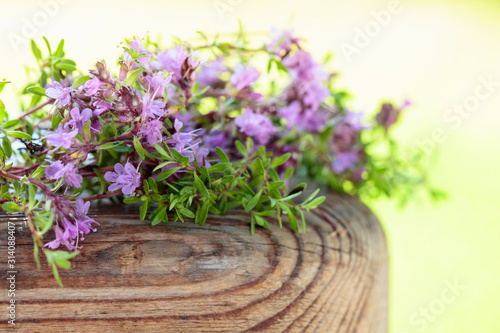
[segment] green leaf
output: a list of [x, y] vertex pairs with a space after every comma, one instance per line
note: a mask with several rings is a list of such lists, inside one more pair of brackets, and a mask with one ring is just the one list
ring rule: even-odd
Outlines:
[[306, 209], [311, 209], [315, 208], [325, 201], [326, 197], [324, 196], [320, 196], [322, 197], [317, 197], [317, 198], [313, 200], [309, 203], [301, 206]]
[[311, 200], [319, 193], [320, 189], [317, 189], [305, 200], [304, 201], [301, 205], [303, 205], [307, 203]]
[[4, 211], [11, 212], [17, 212], [21, 210], [21, 207], [15, 203], [13, 202], [6, 202], [1, 205], [3, 206], [1, 206]]
[[300, 192], [295, 193], [288, 196], [284, 198], [278, 199], [281, 201], [286, 201], [291, 200], [291, 199], [296, 197], [302, 194], [301, 190]]
[[156, 143], [155, 145], [154, 143], [154, 147], [157, 151], [159, 153], [163, 156], [167, 158], [171, 159], [169, 155], [165, 150], [164, 148], [163, 150], [163, 147]]
[[254, 217], [257, 224], [265, 228], [265, 229], [269, 229], [270, 227], [267, 221], [267, 220], [260, 216], [254, 214], [253, 218]]
[[277, 208], [277, 218], [279, 223], [279, 227], [282, 228], [282, 223], [281, 210], [278, 206]]
[[254, 215], [252, 215], [251, 220], [251, 230], [250, 230], [252, 237], [255, 233], [255, 220]]
[[184, 208], [180, 209], [180, 213], [189, 218], [195, 218], [195, 214], [192, 211], [187, 208], [183, 207]]
[[123, 199], [123, 201], [124, 204], [131, 204], [143, 202], [141, 199], [141, 197], [134, 196], [130, 196]]
[[158, 182], [162, 181], [168, 178], [173, 174], [180, 169], [182, 169], [179, 167], [175, 167], [177, 168], [166, 169], [168, 170], [163, 171], [159, 174], [158, 175], [155, 180]]
[[76, 71], [77, 69], [75, 65], [70, 64], [62, 62], [56, 64], [56, 68], [67, 71], [68, 72]]
[[82, 129], [82, 136], [87, 143], [90, 140], [91, 136], [91, 130], [90, 132], [91, 126], [91, 120], [88, 120], [84, 125]]
[[296, 218], [291, 211], [290, 209], [288, 212], [288, 216], [290, 224], [292, 228], [295, 232], [299, 232], [299, 230], [298, 223]]
[[143, 180], [143, 189], [146, 194], [148, 194], [150, 189], [148, 180], [144, 179], [146, 180]]
[[245, 148], [241, 142], [242, 141], [236, 140], [235, 143], [235, 145], [238, 151], [242, 156], [247, 157], [247, 152], [246, 154]]
[[30, 140], [32, 139], [31, 135], [27, 134], [28, 133], [17, 131], [9, 131], [8, 130], [7, 135], [21, 139]]
[[253, 149], [254, 143], [251, 137], [247, 137], [246, 142], [246, 151], [250, 154], [252, 153]]
[[2, 139], [3, 152], [4, 151], [6, 157], [9, 158], [12, 156], [12, 148], [11, 143], [7, 136], [4, 136]]
[[133, 139], [133, 144], [135, 149], [139, 156], [141, 160], [144, 160], [145, 158], [144, 148], [143, 147], [139, 140], [135, 135]]
[[228, 157], [225, 153], [220, 147], [216, 147], [216, 153], [219, 158], [221, 162], [225, 163], [229, 163], [230, 161]]
[[223, 172], [231, 168], [232, 164], [228, 162], [224, 162], [226, 163], [219, 163], [212, 166], [208, 168], [208, 171], [211, 172]]
[[256, 176], [260, 175], [264, 175], [265, 173], [265, 169], [262, 160], [259, 158], [257, 158], [254, 163], [253, 166], [255, 170], [255, 174]]
[[258, 202], [261, 196], [262, 192], [262, 190], [260, 190], [256, 195], [252, 197], [253, 198], [249, 200], [245, 207], [245, 211], [248, 212], [254, 208]]
[[148, 207], [148, 201], [146, 201], [141, 205], [140, 210], [140, 217], [141, 221], [144, 221], [147, 211]]
[[283, 181], [274, 181], [276, 182], [272, 182], [266, 187], [269, 189], [278, 189], [282, 187], [283, 185], [284, 187], [285, 182]]
[[3, 124], [2, 126], [5, 130], [6, 129], [14, 127], [20, 123], [19, 119], [14, 119], [9, 121], [8, 121]]
[[203, 205], [199, 205], [195, 216], [195, 223], [199, 224], [200, 226], [204, 225], [205, 222], [208, 216], [208, 212], [209, 204], [208, 202], [204, 202]]
[[52, 128], [57, 128], [57, 127], [59, 124], [63, 119], [63, 117], [59, 114], [58, 114], [52, 117]]
[[170, 115], [174, 115], [176, 114], [185, 108], [185, 105], [183, 104], [174, 104], [176, 105], [172, 105], [166, 110], [166, 114]]
[[50, 56], [52, 53], [50, 44], [48, 40], [45, 36], [42, 36], [43, 39], [46, 45], [47, 49], [49, 53]]
[[290, 178], [294, 173], [294, 167], [291, 166], [286, 169], [284, 174], [282, 178], [284, 180]]
[[304, 215], [302, 211], [302, 210], [299, 209], [299, 212], [301, 216], [302, 224], [302, 230], [304, 234], [306, 231], [306, 223]]
[[290, 153], [285, 153], [287, 154], [281, 155], [282, 156], [276, 158], [272, 160], [271, 165], [271, 167], [275, 168], [285, 163], [289, 159], [291, 155]]
[[106, 189], [106, 182], [103, 175], [102, 174], [96, 167], [94, 170], [94, 171], [99, 180], [101, 188], [101, 193], [104, 193]]
[[166, 215], [166, 211], [167, 207], [166, 206], [162, 208], [161, 208], [154, 218], [151, 224], [153, 225], [153, 226], [158, 224], [162, 221], [163, 221], [167, 214]]
[[62, 56], [63, 55], [64, 43], [64, 39], [61, 39], [56, 50], [54, 54], [54, 58], [56, 58], [56, 59]]
[[89, 75], [85, 75], [80, 77], [73, 82], [72, 88], [77, 88], [82, 85], [86, 83], [90, 78]]
[[41, 265], [39, 257], [39, 249], [36, 243], [34, 243], [34, 256], [37, 268], [37, 270], [39, 270], [41, 269]]
[[124, 142], [122, 141], [113, 141], [115, 142], [110, 142], [100, 145], [96, 146], [96, 150], [109, 150], [118, 146], [122, 144]]
[[201, 179], [204, 183], [208, 183], [209, 185], [209, 189], [211, 186], [211, 179], [210, 174], [208, 170], [204, 165], [203, 167], [199, 169], [200, 173]]
[[177, 160], [181, 165], [186, 166], [189, 164], [189, 157], [183, 155], [175, 149], [171, 148], [173, 149], [170, 149], [175, 160]]
[[35, 57], [36, 60], [38, 61], [42, 60], [42, 54], [40, 50], [33, 39], [31, 39], [31, 48], [32, 52]]
[[[2, 92], [3, 88], [4, 90], [5, 85], [11, 83], [10, 81], [0, 81], [0, 92]], [[0, 102], [0, 105], [2, 105], [4, 104]], [[5, 106], [1, 107], [4, 108], [4, 107]]]
[[47, 258], [48, 264], [52, 266], [54, 276], [60, 287], [63, 287], [57, 268], [57, 266], [64, 269], [70, 269], [71, 265], [69, 260], [76, 256], [80, 252], [77, 251], [70, 253], [63, 251], [52, 251], [44, 249], [44, 252]]
[[209, 198], [210, 196], [210, 195], [205, 185], [201, 180], [195, 173], [194, 175], [194, 184], [196, 188], [204, 197]]
[[40, 166], [31, 174], [30, 178], [36, 179], [40, 177], [44, 174], [45, 168], [45, 166]]
[[155, 167], [153, 171], [154, 172], [155, 172], [160, 169], [170, 164], [175, 163], [177, 162], [172, 161], [168, 161], [163, 163], [162, 163]]
[[26, 90], [29, 94], [30, 93], [41, 96], [46, 96], [45, 90], [43, 88], [35, 86], [29, 86], [31, 87], [27, 87]]
[[227, 176], [223, 176], [221, 179], [222, 182], [228, 184], [234, 181], [235, 177], [232, 175], [225, 175]]
[[140, 75], [142, 74], [143, 70], [144, 69], [140, 68], [130, 72], [126, 81], [126, 85], [133, 86], [136, 82]]

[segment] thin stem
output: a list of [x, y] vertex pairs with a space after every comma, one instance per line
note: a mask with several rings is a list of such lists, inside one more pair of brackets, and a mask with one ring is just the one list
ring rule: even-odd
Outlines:
[[51, 103], [51, 101], [50, 99], [45, 102], [36, 106], [33, 108], [27, 111], [22, 115], [21, 115], [18, 119], [22, 121], [24, 118], [32, 114], [41, 109], [45, 106]]
[[[48, 197], [54, 197], [54, 195], [48, 187], [39, 181], [36, 180], [31, 178], [26, 177], [25, 179], [30, 183], [40, 188], [47, 196]], [[0, 176], [10, 179], [20, 181], [22, 181], [22, 177], [14, 175], [0, 171]]]
[[84, 201], [91, 201], [101, 199], [109, 198], [118, 196], [123, 194], [120, 189], [120, 191], [111, 192], [100, 194], [98, 194], [91, 196], [83, 198]]

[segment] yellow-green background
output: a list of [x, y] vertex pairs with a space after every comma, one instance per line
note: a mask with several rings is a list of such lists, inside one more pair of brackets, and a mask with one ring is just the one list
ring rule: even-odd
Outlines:
[[[407, 111], [396, 133], [406, 145], [417, 145], [423, 140], [430, 139], [435, 128], [445, 133], [446, 139], [436, 146], [437, 158], [433, 168], [433, 179], [436, 184], [447, 190], [451, 197], [447, 202], [435, 206], [424, 200], [416, 200], [403, 210], [397, 210], [395, 204], [386, 200], [370, 202], [386, 229], [390, 251], [390, 332], [500, 332], [500, 286], [499, 281], [500, 204], [499, 171], [500, 87], [496, 87], [455, 129], [444, 116], [448, 110], [473, 95], [481, 77], [500, 82], [500, 1], [430, 1], [400, 1], [401, 11], [391, 17], [390, 23], [349, 61], [342, 53], [342, 43], [352, 44], [357, 29], [364, 29], [373, 19], [371, 12], [387, 9], [391, 1], [346, 0], [304, 1], [241, 0], [115, 1], [74, 0], [58, 3], [47, 22], [40, 21], [32, 36], [40, 42], [43, 34], [54, 42], [65, 37], [67, 53], [83, 68], [89, 68], [97, 60], [105, 58], [112, 64], [119, 51], [117, 47], [123, 37], [159, 33], [166, 37], [174, 35], [190, 39], [198, 29], [208, 33], [235, 31], [239, 17], [250, 31], [263, 31], [271, 27], [294, 27], [297, 34], [308, 39], [307, 47], [320, 57], [330, 50], [335, 54], [334, 65], [342, 74], [340, 84], [350, 89], [356, 97], [351, 106], [354, 110], [372, 112], [382, 97], [398, 101], [408, 97], [415, 103]], [[34, 63], [27, 42], [16, 46], [11, 41], [14, 35], [23, 38], [23, 26], [35, 17], [43, 18], [41, 3], [52, 3], [56, 1], [1, 1], [0, 32], [0, 75], [21, 85], [24, 81], [23, 63]], [[439, 300], [448, 288], [446, 281], [466, 287], [434, 317], [426, 320], [425, 328], [411, 320], [422, 309], [439, 305]], [[12, 111], [17, 106], [12, 86], [5, 89], [3, 99]]]

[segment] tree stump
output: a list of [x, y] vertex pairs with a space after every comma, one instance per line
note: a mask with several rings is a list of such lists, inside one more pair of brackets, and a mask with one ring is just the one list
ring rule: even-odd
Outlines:
[[[254, 237], [249, 232], [249, 215], [242, 211], [230, 211], [225, 217], [210, 216], [203, 227], [190, 222], [153, 226], [138, 219], [138, 212], [125, 206], [100, 207], [91, 216], [101, 224], [97, 232], [86, 237], [80, 254], [72, 260], [72, 270], [59, 270], [64, 288], [58, 286], [41, 252], [42, 270], [37, 272], [33, 254], [33, 245], [25, 219], [2, 215], [0, 249], [3, 258], [7, 258], [7, 220], [16, 221], [16, 329], [28, 332], [62, 331], [81, 332], [243, 332], [387, 332], [387, 251], [384, 233], [377, 219], [365, 205], [353, 197], [330, 194], [320, 208], [306, 215], [307, 229], [305, 233], [295, 233], [285, 224], [280, 230], [276, 220], [270, 219], [271, 231], [257, 228]], [[7, 266], [7, 259], [3, 259], [1, 304], [8, 302]], [[7, 325], [5, 313], [2, 325]]]

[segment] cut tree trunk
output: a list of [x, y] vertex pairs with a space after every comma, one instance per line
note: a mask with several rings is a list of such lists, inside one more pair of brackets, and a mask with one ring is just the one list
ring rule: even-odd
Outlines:
[[120, 206], [101, 207], [91, 214], [100, 224], [97, 231], [80, 240], [81, 254], [72, 259], [72, 270], [59, 270], [64, 288], [58, 286], [41, 252], [42, 270], [37, 272], [33, 254], [33, 243], [24, 218], [2, 215], [0, 246], [3, 259], [1, 303], [9, 302], [7, 295], [7, 221], [16, 222], [16, 329], [28, 332], [62, 331], [91, 332], [242, 332], [387, 332], [387, 302], [388, 282], [387, 251], [384, 233], [378, 221], [368, 208], [355, 198], [330, 194], [321, 207], [306, 215], [307, 229], [305, 233], [295, 233], [285, 224], [281, 230], [276, 219], [270, 218], [271, 230], [257, 228], [254, 236], [249, 235], [249, 214], [235, 210], [224, 216], [210, 216], [203, 227], [191, 222], [152, 226], [146, 221], [140, 221], [136, 210]]

